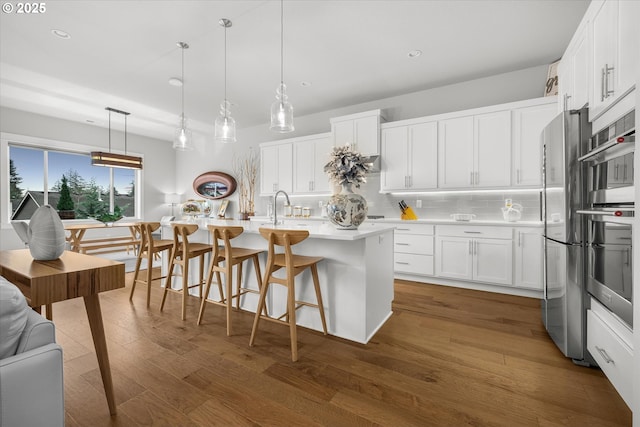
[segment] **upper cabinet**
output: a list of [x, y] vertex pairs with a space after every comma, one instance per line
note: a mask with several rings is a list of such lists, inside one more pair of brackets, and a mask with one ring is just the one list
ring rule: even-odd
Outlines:
[[438, 179], [440, 188], [465, 188], [508, 187], [511, 183], [511, 110], [493, 112], [439, 121], [438, 136]]
[[561, 61], [558, 68], [559, 80], [559, 91], [560, 97], [559, 110], [564, 111], [574, 109], [580, 109], [588, 103], [589, 99], [589, 85], [591, 81], [591, 68], [589, 63], [590, 55], [588, 33], [586, 25], [579, 27], [573, 39]]
[[373, 110], [371, 111], [333, 118], [331, 120], [331, 134], [333, 138], [333, 146], [339, 146], [349, 144], [364, 155], [380, 155], [380, 134], [381, 110]]
[[588, 12], [590, 18], [586, 24], [590, 30], [591, 40], [591, 89], [589, 93], [590, 120], [597, 118], [610, 106], [627, 93], [635, 84], [640, 45], [636, 31], [637, 23], [637, 18], [640, 14], [640, 2], [623, 0], [593, 1]]
[[557, 113], [557, 109], [556, 102], [547, 102], [538, 105], [513, 109], [513, 135], [512, 139], [513, 155], [512, 185], [515, 187], [538, 187], [542, 185], [541, 172], [541, 133], [545, 126], [554, 118]]
[[408, 125], [392, 125], [381, 130], [382, 139], [381, 152], [382, 162], [381, 179], [381, 191], [385, 192], [397, 190], [427, 190], [437, 188], [437, 145], [438, 125], [436, 121], [420, 123]]
[[293, 151], [293, 146], [291, 141], [279, 142], [263, 144], [260, 145], [260, 195], [271, 195], [280, 190], [287, 192], [291, 192], [293, 187], [292, 183], [293, 179], [292, 169]]
[[329, 160], [329, 155], [332, 149], [332, 139], [330, 133], [327, 133], [296, 139], [293, 144], [293, 193], [302, 194], [330, 193], [331, 189], [330, 183], [327, 175], [324, 171], [324, 166]]

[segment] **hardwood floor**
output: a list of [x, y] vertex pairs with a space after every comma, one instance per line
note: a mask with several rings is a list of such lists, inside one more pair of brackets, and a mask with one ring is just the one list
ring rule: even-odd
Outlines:
[[151, 308], [146, 310], [145, 291], [138, 290], [131, 304], [127, 298], [133, 275], [127, 274], [127, 288], [100, 294], [119, 415], [110, 418], [81, 298], [55, 304], [54, 315], [58, 341], [64, 349], [64, 373], [67, 426], [267, 426], [369, 426], [631, 426], [631, 412], [599, 369], [579, 367], [563, 357], [548, 337], [541, 323], [538, 300], [403, 281], [396, 281], [393, 316], [366, 346], [299, 328], [299, 362], [291, 362], [287, 327], [263, 321], [254, 348], [247, 347], [253, 318], [249, 312], [234, 312], [234, 336], [226, 337], [224, 308], [209, 304], [201, 326], [196, 326], [198, 298], [189, 298], [186, 321], [180, 321], [181, 297], [169, 294], [163, 314], [158, 311], [161, 292], [158, 284], [152, 290]]

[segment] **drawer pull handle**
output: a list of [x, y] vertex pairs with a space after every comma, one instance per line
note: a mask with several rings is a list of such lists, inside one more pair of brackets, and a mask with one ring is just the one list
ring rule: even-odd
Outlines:
[[482, 232], [478, 231], [464, 231], [464, 233], [469, 234], [482, 234]]
[[410, 231], [410, 229], [408, 228], [396, 228], [397, 231]]
[[616, 364], [615, 363], [609, 356], [605, 350], [604, 349], [597, 346], [595, 347], [597, 350], [599, 352], [604, 359], [607, 364], [612, 363]]
[[403, 246], [410, 246], [410, 244], [408, 243], [404, 243], [396, 242], [396, 245]]
[[396, 264], [406, 265], [410, 265], [410, 263], [406, 262], [402, 262], [396, 261]]

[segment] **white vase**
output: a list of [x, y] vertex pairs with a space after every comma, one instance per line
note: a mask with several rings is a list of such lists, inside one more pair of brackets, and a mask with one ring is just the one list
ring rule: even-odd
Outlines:
[[330, 197], [327, 206], [327, 214], [332, 223], [336, 225], [338, 229], [349, 230], [354, 230], [365, 221], [368, 210], [367, 203], [364, 197], [352, 191], [352, 184], [343, 184], [341, 192]]

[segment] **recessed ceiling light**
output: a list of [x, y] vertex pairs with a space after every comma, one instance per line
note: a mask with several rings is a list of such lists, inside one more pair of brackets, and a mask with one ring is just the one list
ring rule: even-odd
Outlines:
[[299, 84], [303, 87], [307, 87], [312, 86], [312, 82], [307, 81], [303, 81]]
[[64, 39], [70, 39], [71, 37], [72, 36], [68, 33], [62, 30], [58, 29], [52, 29], [51, 32], [53, 35], [59, 38]]
[[175, 77], [173, 77], [168, 80], [168, 81], [170, 85], [180, 87], [183, 85], [183, 81], [179, 78]]
[[422, 51], [420, 50], [412, 50], [406, 55], [410, 58], [414, 58], [419, 57], [422, 53]]

